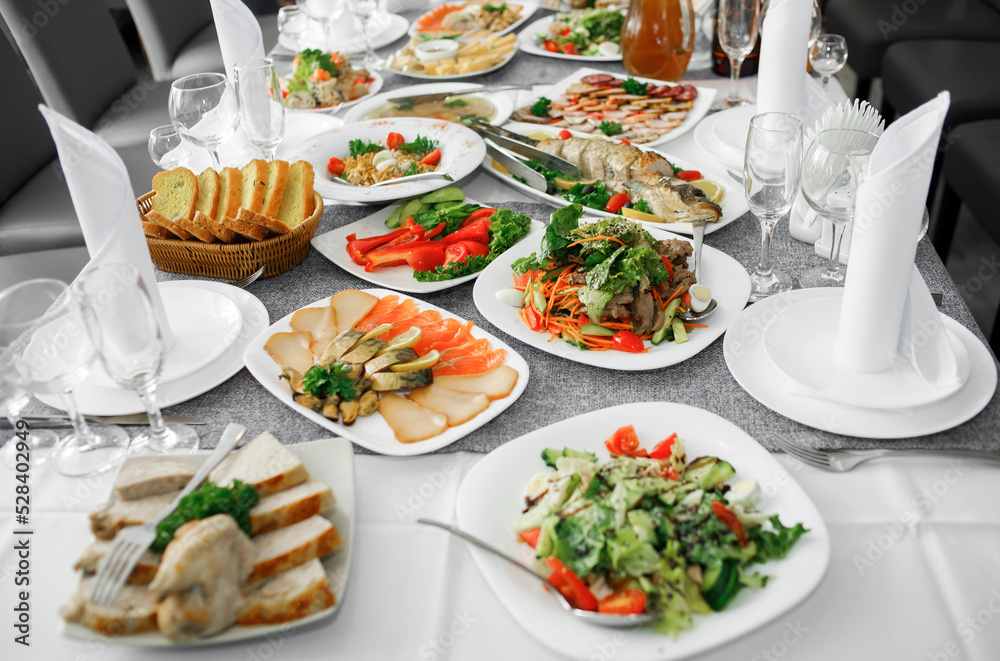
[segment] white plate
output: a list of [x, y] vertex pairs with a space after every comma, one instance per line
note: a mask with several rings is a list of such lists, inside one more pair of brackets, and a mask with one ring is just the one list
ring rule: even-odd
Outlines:
[[[643, 145], [635, 145], [637, 148], [658, 153], [671, 162], [686, 168], [699, 170], [705, 178], [713, 180], [720, 184], [724, 193], [720, 206], [723, 212], [719, 221], [706, 225], [706, 234], [711, 234], [741, 217], [749, 209], [742, 189], [736, 186], [725, 173], [693, 164], [658, 149], [650, 149]], [[538, 200], [556, 207], [564, 207], [570, 204], [565, 198], [540, 191], [513, 179], [511, 175], [502, 173], [493, 167], [493, 159], [487, 153], [483, 162], [483, 171], [510, 186]], [[555, 137], [561, 129], [555, 129], [547, 126], [526, 123], [510, 122], [504, 128], [522, 134], [537, 132], [546, 133]], [[644, 226], [689, 235], [693, 234], [691, 223], [658, 223], [639, 220]], [[601, 210], [585, 207], [584, 211], [587, 216], [605, 217], [613, 215]], [[590, 138], [592, 134], [570, 131], [575, 137]]]
[[[222, 294], [234, 301], [239, 308], [242, 320], [242, 327], [237, 336], [227, 349], [212, 361], [193, 372], [157, 387], [157, 399], [162, 409], [193, 398], [215, 387], [237, 373], [243, 366], [243, 354], [250, 341], [270, 324], [267, 309], [257, 298], [248, 292], [223, 283], [207, 281], [170, 281], [158, 283], [161, 290], [198, 288]], [[111, 386], [88, 385], [74, 389], [74, 393], [80, 412], [86, 415], [125, 415], [146, 412], [134, 391]], [[61, 395], [42, 395], [37, 398], [48, 405], [61, 410], [66, 410]]]
[[840, 300], [817, 298], [798, 303], [785, 310], [768, 325], [764, 332], [764, 349], [772, 364], [787, 377], [799, 383], [807, 391], [802, 393], [848, 405], [878, 409], [897, 409], [924, 406], [956, 393], [967, 381], [971, 370], [968, 353], [960, 340], [950, 331], [945, 331], [956, 354], [958, 377], [953, 383], [939, 387], [929, 384], [914, 369], [908, 360], [901, 358], [889, 369], [882, 372], [864, 373], [848, 369], [834, 357], [833, 352], [841, 317]]
[[277, 158], [284, 160], [289, 160], [288, 153], [299, 144], [315, 135], [337, 128], [344, 125], [344, 120], [325, 113], [303, 112], [295, 112], [287, 114], [285, 131], [282, 141], [277, 150]]
[[[513, 2], [507, 4], [522, 6], [520, 18], [509, 26], [499, 31], [493, 33], [499, 36], [502, 36], [517, 29], [520, 26], [537, 10], [539, 4], [534, 0], [520, 0]], [[418, 21], [431, 12], [427, 11], [412, 22], [407, 33], [412, 37], [418, 34], [417, 29]], [[468, 2], [454, 3], [464, 5], [474, 3]], [[477, 4], [489, 4], [486, 2], [481, 2]]]
[[942, 400], [914, 409], [886, 410], [856, 407], [821, 399], [790, 394], [788, 387], [797, 385], [771, 364], [766, 353], [762, 337], [767, 326], [785, 310], [798, 302], [816, 299], [839, 299], [844, 295], [841, 288], [819, 288], [793, 291], [771, 297], [748, 307], [725, 335], [724, 354], [728, 368], [738, 383], [752, 396], [765, 406], [788, 418], [823, 431], [862, 438], [893, 439], [928, 435], [956, 427], [977, 415], [990, 401], [996, 389], [997, 373], [991, 352], [973, 333], [956, 321], [942, 315], [945, 326], [965, 346], [972, 369], [968, 381], [958, 392]]
[[555, 15], [551, 15], [535, 21], [526, 27], [518, 36], [518, 45], [521, 50], [529, 54], [561, 59], [591, 62], [620, 62], [623, 58], [620, 52], [616, 55], [598, 55], [594, 56], [578, 55], [571, 55], [560, 52], [552, 52], [545, 49], [538, 38], [538, 34], [546, 34], [549, 28], [555, 20]]
[[382, 203], [425, 194], [454, 183], [443, 179], [421, 180], [372, 188], [337, 184], [328, 180], [327, 163], [331, 157], [348, 158], [350, 140], [358, 139], [384, 143], [389, 132], [398, 132], [407, 140], [413, 140], [418, 135], [438, 141], [442, 154], [439, 171], [449, 173], [456, 182], [471, 173], [480, 165], [485, 154], [485, 144], [477, 134], [464, 126], [447, 121], [422, 118], [388, 118], [355, 123], [320, 134], [290, 150], [290, 157], [311, 162], [316, 173], [315, 188], [325, 199], [365, 203]]
[[[405, 18], [396, 14], [380, 14], [373, 19], [371, 42], [374, 49], [380, 49], [393, 43], [407, 33], [409, 24]], [[301, 49], [284, 34], [279, 34], [278, 45], [293, 55], [304, 48], [316, 48], [320, 49], [324, 47], [324, 37], [322, 28], [317, 21], [307, 20], [308, 26]], [[353, 34], [357, 36], [349, 40], [338, 42], [340, 52], [350, 55], [361, 54], [365, 53], [365, 46], [360, 19], [352, 18], [351, 30]]]
[[[524, 359], [503, 341], [477, 326], [471, 331], [474, 338], [489, 340], [494, 349], [503, 349], [507, 352], [505, 363], [517, 371], [519, 376], [515, 389], [505, 398], [491, 402], [489, 408], [464, 424], [448, 428], [440, 435], [420, 442], [405, 444], [396, 440], [393, 432], [380, 414], [360, 418], [350, 427], [332, 421], [294, 402], [286, 381], [279, 379], [280, 368], [262, 346], [273, 333], [290, 331], [291, 313], [275, 323], [255, 338], [245, 352], [244, 359], [249, 372], [272, 394], [295, 411], [316, 423], [372, 451], [388, 455], [405, 456], [424, 454], [446, 447], [489, 422], [513, 404], [525, 390], [529, 375], [529, 368]], [[444, 317], [459, 319], [444, 309], [414, 298], [421, 310], [437, 310]], [[385, 289], [366, 289], [368, 293], [381, 297], [396, 293]], [[330, 303], [328, 297], [304, 307], [326, 306]]]
[[707, 117], [695, 127], [694, 138], [698, 147], [728, 168], [742, 173], [746, 143], [750, 120], [756, 113], [756, 105], [749, 105], [721, 111]]
[[[336, 501], [335, 507], [321, 515], [334, 524], [343, 542], [341, 549], [320, 559], [336, 596], [336, 603], [330, 608], [295, 621], [274, 625], [250, 626], [235, 626], [212, 637], [197, 639], [188, 643], [174, 643], [155, 631], [122, 636], [104, 636], [82, 625], [67, 623], [60, 618], [60, 624], [63, 635], [70, 639], [136, 647], [185, 648], [208, 646], [270, 636], [286, 637], [290, 630], [327, 619], [337, 612], [343, 602], [350, 573], [352, 550], [355, 534], [355, 485], [353, 449], [349, 441], [339, 437], [285, 446], [305, 464], [312, 478], [328, 484], [332, 488]], [[172, 455], [170, 459], [199, 467], [210, 454], [208, 450], [191, 455]], [[142, 459], [130, 458], [126, 463]]]
[[337, 106], [331, 106], [325, 107], [296, 109], [286, 108], [291, 118], [297, 115], [329, 115], [354, 106], [365, 100], [370, 98], [379, 93], [384, 83], [383, 77], [377, 72], [371, 71], [369, 74], [373, 81], [369, 86], [369, 92], [362, 96]]
[[[337, 266], [353, 275], [376, 285], [407, 293], [428, 293], [450, 288], [477, 278], [481, 272], [446, 281], [423, 282], [414, 279], [412, 268], [407, 265], [378, 269], [373, 272], [366, 272], [363, 266], [357, 264], [349, 256], [346, 249], [348, 235], [355, 233], [361, 238], [384, 234], [391, 230], [385, 226], [385, 221], [398, 205], [390, 205], [365, 218], [313, 238], [312, 246]], [[532, 235], [543, 229], [545, 225], [532, 219], [528, 235], [523, 240], [533, 240]], [[466, 203], [478, 203], [473, 200], [465, 199]], [[503, 254], [497, 259], [504, 259]]]
[[404, 71], [387, 67], [387, 70], [399, 75], [419, 80], [460, 80], [473, 78], [477, 78], [496, 71], [505, 66], [512, 60], [517, 53], [518, 49], [515, 42], [515, 47], [506, 56], [501, 62], [489, 68], [467, 73], [460, 74], [440, 75], [432, 75], [408, 71]]
[[470, 551], [483, 576], [515, 620], [538, 641], [558, 654], [577, 659], [610, 658], [596, 653], [615, 635], [626, 639], [613, 648], [625, 659], [643, 661], [680, 659], [703, 652], [750, 633], [791, 609], [811, 594], [826, 573], [830, 554], [830, 535], [819, 512], [806, 493], [764, 448], [733, 424], [706, 410], [674, 403], [652, 402], [623, 405], [583, 414], [527, 434], [494, 450], [470, 470], [460, 486], [457, 502], [458, 526], [529, 564], [534, 560], [532, 550], [518, 541], [512, 526], [523, 508], [523, 490], [529, 479], [545, 468], [539, 456], [543, 448], [565, 446], [595, 452], [602, 463], [610, 458], [603, 442], [621, 425], [633, 424], [641, 441], [648, 445], [674, 432], [684, 438], [688, 456], [714, 455], [731, 463], [737, 472], [732, 482], [751, 477], [765, 482], [780, 474], [788, 482], [765, 502], [766, 511], [776, 511], [785, 525], [801, 522], [809, 529], [785, 559], [762, 564], [754, 571], [774, 577], [762, 590], [743, 589], [723, 612], [694, 616], [694, 627], [679, 634], [676, 639], [655, 633], [651, 628], [612, 630], [587, 623], [568, 614], [532, 578], [471, 546]]
[[[686, 343], [665, 342], [649, 348], [648, 353], [629, 353], [617, 351], [584, 351], [558, 339], [550, 341], [548, 333], [531, 331], [520, 318], [517, 309], [498, 301], [496, 292], [511, 287], [513, 280], [510, 263], [539, 250], [540, 235], [533, 240], [519, 242], [487, 267], [477, 279], [473, 294], [476, 306], [486, 319], [509, 335], [550, 354], [585, 364], [614, 370], [635, 371], [661, 368], [683, 362], [705, 349], [721, 335], [737, 317], [749, 298], [751, 285], [748, 273], [739, 263], [724, 253], [708, 246], [703, 247], [704, 272], [708, 275], [706, 279], [718, 304], [716, 311], [704, 322], [710, 327], [692, 329]], [[654, 228], [647, 228], [656, 239], [688, 239]]]
[[[650, 142], [635, 146], [646, 148], [668, 142], [677, 138], [691, 130], [706, 116], [713, 102], [717, 92], [715, 88], [695, 86], [698, 91], [698, 95], [683, 122], [673, 130]], [[580, 82], [581, 78], [589, 75], [600, 74], [612, 75], [619, 79], [627, 74], [596, 69], [588, 67], [583, 67], [570, 75], [548, 86], [538, 93], [529, 97], [521, 107], [529, 106], [542, 96], [553, 98], [557, 96], [562, 96], [569, 85]], [[635, 80], [659, 85], [668, 84], [679, 84], [655, 79], [632, 76]]]
[[[366, 120], [366, 115], [379, 108], [393, 99], [425, 94], [431, 94], [449, 92], [471, 91], [482, 88], [482, 85], [473, 83], [432, 83], [406, 87], [381, 94], [367, 99], [362, 103], [355, 105], [344, 115], [344, 122], [349, 124]], [[513, 102], [507, 94], [498, 92], [490, 94], [482, 95], [496, 106], [496, 115], [489, 121], [493, 124], [501, 125], [508, 120], [513, 109]]]

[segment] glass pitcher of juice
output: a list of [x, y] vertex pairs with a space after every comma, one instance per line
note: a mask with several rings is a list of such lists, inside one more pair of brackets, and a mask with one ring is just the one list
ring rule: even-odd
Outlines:
[[621, 32], [621, 45], [624, 68], [632, 75], [667, 81], [678, 81], [685, 73], [693, 51], [695, 38], [694, 21], [695, 14], [691, 0], [632, 0]]

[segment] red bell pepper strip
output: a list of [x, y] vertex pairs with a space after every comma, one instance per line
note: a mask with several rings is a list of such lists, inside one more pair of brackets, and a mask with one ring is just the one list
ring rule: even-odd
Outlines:
[[521, 308], [519, 314], [528, 327], [533, 331], [541, 331], [541, 318], [538, 312], [529, 304]]
[[672, 280], [674, 276], [674, 270], [671, 263], [669, 259], [666, 255], [661, 255], [661, 260], [664, 265], [668, 271], [670, 279]]
[[441, 233], [444, 229], [446, 224], [445, 222], [440, 222], [435, 228], [430, 231], [423, 234], [422, 238], [425, 240], [431, 239]]
[[560, 560], [553, 556], [548, 556], [545, 561], [552, 571], [548, 578], [549, 582], [559, 591], [574, 608], [581, 610], [594, 611], [598, 609], [598, 601], [586, 584]]
[[736, 536], [741, 547], [747, 546], [747, 538], [743, 526], [735, 514], [728, 509], [720, 502], [717, 501], [712, 503], [712, 507], [716, 516], [728, 527], [729, 527]]
[[518, 537], [533, 548], [537, 547], [538, 539], [540, 535], [540, 527], [523, 531], [519, 533]]
[[427, 246], [434, 246], [440, 248], [440, 243], [429, 241], [413, 241], [408, 243], [402, 244], [389, 248], [373, 250], [365, 255], [367, 261], [365, 265], [365, 271], [371, 272], [380, 267], [393, 266], [398, 266], [404, 264], [409, 256], [417, 249]]
[[656, 445], [649, 454], [650, 458], [659, 460], [664, 459], [668, 459], [671, 455], [674, 442], [677, 437], [677, 433], [674, 433]]
[[446, 244], [450, 244], [465, 240], [472, 241], [484, 244], [489, 244], [489, 229], [490, 221], [484, 218], [480, 219], [443, 237], [441, 241]]
[[362, 254], [386, 244], [396, 238], [410, 233], [409, 229], [404, 227], [388, 234], [370, 237], [363, 239], [357, 239], [355, 234], [348, 237], [347, 250], [353, 254], [354, 250]]
[[646, 600], [646, 594], [641, 590], [633, 588], [629, 588], [611, 594], [601, 599], [598, 605], [598, 612], [606, 614], [623, 615], [639, 614], [645, 612]]
[[482, 218], [488, 219], [495, 213], [495, 209], [484, 207], [473, 212], [462, 222], [461, 227], [463, 228]]

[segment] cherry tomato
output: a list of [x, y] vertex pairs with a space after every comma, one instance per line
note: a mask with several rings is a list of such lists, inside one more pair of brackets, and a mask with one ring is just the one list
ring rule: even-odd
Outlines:
[[543, 45], [544, 45], [545, 50], [556, 53], [560, 51], [558, 44], [554, 41], [550, 40], [546, 40]]
[[289, 94], [288, 90], [282, 90], [282, 96], [283, 100], [285, 97], [286, 99]]
[[676, 173], [675, 177], [684, 181], [690, 182], [691, 181], [695, 181], [703, 178], [700, 171], [694, 170], [683, 170]]
[[568, 42], [561, 45], [561, 50], [564, 54], [571, 55], [579, 55], [579, 52], [574, 42]]
[[563, 36], [569, 35], [571, 31], [572, 30], [568, 27], [567, 27], [563, 29], [560, 34]]
[[420, 159], [418, 163], [422, 165], [435, 165], [440, 161], [441, 157], [441, 152], [439, 148], [435, 148]]
[[616, 455], [637, 456], [647, 456], [645, 451], [639, 451], [639, 441], [633, 425], [628, 425], [617, 429], [611, 437], [605, 441], [605, 445], [609, 452]]
[[567, 130], [564, 129], [559, 132], [558, 137], [561, 139], [565, 140], [569, 139], [573, 137], [571, 133]]
[[623, 330], [617, 332], [613, 337], [613, 342], [616, 349], [620, 351], [637, 353], [638, 352], [643, 352], [645, 347], [640, 337], [636, 333], [629, 331]]
[[657, 459], [666, 459], [670, 457], [672, 453], [673, 444], [677, 437], [677, 433], [673, 433], [667, 438], [657, 444], [649, 454], [650, 458]]
[[449, 264], [455, 262], [464, 262], [470, 254], [467, 246], [462, 242], [458, 242], [447, 246], [445, 253], [445, 264]]
[[646, 594], [641, 590], [633, 588], [629, 588], [609, 595], [600, 600], [598, 606], [598, 612], [606, 614], [625, 615], [638, 614], [644, 612], [646, 603]]
[[537, 547], [537, 544], [540, 533], [540, 528], [533, 528], [519, 533], [518, 537], [527, 544], [533, 547]]
[[346, 167], [345, 161], [335, 157], [331, 157], [328, 162], [328, 170], [332, 175], [337, 176], [341, 175], [344, 171]]
[[405, 143], [405, 139], [400, 133], [390, 132], [387, 137], [386, 142], [386, 147], [391, 150], [399, 149], [397, 148]]
[[625, 193], [617, 193], [610, 198], [607, 203], [605, 209], [609, 213], [618, 213], [623, 206], [631, 201], [631, 199], [629, 195]]

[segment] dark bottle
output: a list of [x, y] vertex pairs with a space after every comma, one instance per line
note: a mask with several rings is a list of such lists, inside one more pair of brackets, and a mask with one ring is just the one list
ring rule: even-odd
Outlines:
[[[716, 18], [713, 33], [712, 52], [713, 72], [718, 75], [728, 77], [730, 76], [730, 65], [729, 58], [722, 49], [718, 34], [718, 18]], [[755, 75], [758, 70], [761, 41], [759, 33], [753, 50], [743, 61], [740, 71], [740, 77]], [[715, 15], [718, 16], [718, 7]]]

